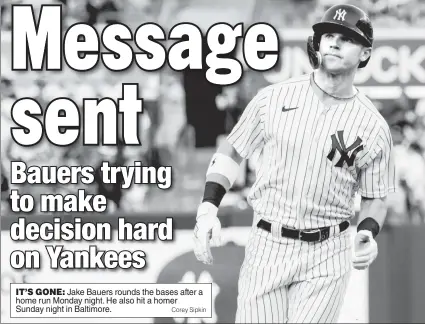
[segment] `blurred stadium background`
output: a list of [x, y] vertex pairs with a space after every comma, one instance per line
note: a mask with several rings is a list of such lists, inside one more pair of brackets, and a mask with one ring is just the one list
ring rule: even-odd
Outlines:
[[[122, 165], [131, 165], [137, 160], [149, 165], [171, 165], [173, 169], [173, 186], [166, 192], [154, 186], [133, 185], [131, 189], [121, 190], [119, 185], [112, 186], [96, 183], [85, 188], [88, 192], [105, 194], [109, 202], [108, 212], [111, 217], [126, 215], [140, 219], [173, 216], [181, 229], [190, 230], [203, 189], [206, 167], [220, 139], [228, 133], [252, 96], [264, 85], [310, 71], [305, 46], [307, 35], [312, 34], [311, 25], [318, 20], [326, 9], [339, 2], [330, 0], [95, 0], [19, 0], [1, 2], [1, 142], [2, 184], [2, 218], [10, 214], [8, 192], [15, 187], [22, 193], [38, 194], [48, 192], [75, 193], [78, 187], [11, 186], [7, 180], [10, 161], [22, 160], [31, 165], [99, 165], [103, 160]], [[167, 31], [178, 22], [194, 22], [205, 32], [215, 22], [243, 23], [247, 26], [257, 22], [267, 22], [277, 29], [281, 37], [281, 60], [274, 70], [263, 73], [246, 71], [240, 83], [227, 87], [214, 86], [205, 82], [204, 71], [175, 72], [166, 68], [154, 73], [146, 73], [134, 66], [124, 72], [113, 73], [100, 65], [94, 70], [87, 73], [78, 73], [66, 68], [60, 72], [11, 72], [10, 29], [10, 3], [33, 4], [36, 9], [42, 4], [62, 4], [65, 11], [64, 28], [81, 21], [91, 24], [101, 31], [106, 24], [117, 22], [125, 23], [132, 31], [145, 22], [156, 22]], [[409, 230], [424, 229], [425, 217], [425, 0], [353, 0], [347, 2], [359, 6], [369, 13], [375, 29], [376, 43], [370, 64], [359, 75], [356, 82], [372, 99], [392, 129], [400, 178], [400, 191], [391, 196], [386, 232], [382, 239], [382, 260], [386, 265], [377, 265], [370, 272], [391, 268], [399, 259], [390, 256], [396, 240], [406, 245], [397, 245], [398, 251], [424, 246], [425, 240], [417, 239]], [[140, 96], [144, 98], [144, 113], [141, 118], [142, 147], [85, 147], [78, 143], [71, 147], [61, 149], [44, 144], [29, 148], [21, 148], [11, 139], [10, 129], [14, 124], [10, 117], [10, 108], [15, 100], [24, 97], [35, 97], [42, 106], [63, 95], [82, 105], [82, 97], [120, 97], [122, 82], [136, 82], [140, 84]], [[243, 167], [238, 181], [223, 202], [224, 227], [251, 225], [250, 210], [245, 198], [253, 179], [252, 167], [255, 161], [248, 161]], [[422, 298], [407, 305], [396, 303], [402, 298], [380, 303], [379, 314], [368, 311], [369, 320], [425, 320], [424, 310], [412, 304], [425, 305], [425, 288], [421, 287]], [[410, 276], [413, 272], [406, 271], [386, 276], [391, 281]], [[423, 259], [423, 248], [408, 252], [412, 260]], [[405, 285], [400, 288], [413, 299], [411, 286]], [[391, 235], [404, 235], [409, 243], [402, 239], [394, 240]], [[420, 268], [424, 273], [425, 265], [421, 263]], [[35, 208], [33, 216], [40, 216]]]

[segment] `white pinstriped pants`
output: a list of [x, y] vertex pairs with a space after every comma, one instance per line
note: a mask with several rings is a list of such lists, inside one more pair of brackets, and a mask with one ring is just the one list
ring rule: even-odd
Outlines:
[[342, 305], [351, 269], [351, 246], [349, 229], [322, 242], [313, 243], [281, 237], [274, 237], [271, 233], [253, 226], [245, 252], [245, 258], [241, 267], [238, 285], [238, 293], [236, 319], [236, 323], [336, 323]]

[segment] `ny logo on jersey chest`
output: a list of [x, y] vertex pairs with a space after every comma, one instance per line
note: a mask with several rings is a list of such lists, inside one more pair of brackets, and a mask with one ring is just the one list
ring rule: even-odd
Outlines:
[[353, 166], [355, 158], [358, 152], [363, 151], [362, 139], [359, 137], [350, 145], [347, 147], [345, 143], [343, 135], [343, 131], [337, 131], [337, 135], [333, 134], [331, 137], [332, 143], [332, 147], [330, 153], [326, 156], [332, 163], [335, 156], [336, 151], [340, 152], [341, 157], [340, 158], [335, 165], [337, 167], [342, 167], [345, 161], [349, 167]]

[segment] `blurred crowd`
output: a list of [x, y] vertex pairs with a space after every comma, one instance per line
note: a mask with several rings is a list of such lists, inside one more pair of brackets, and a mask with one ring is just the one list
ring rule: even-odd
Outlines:
[[418, 100], [412, 100], [408, 98], [403, 94], [399, 99], [385, 105], [380, 105], [381, 113], [387, 121], [391, 129], [394, 145], [395, 160], [399, 177], [399, 189], [397, 193], [390, 195], [389, 203], [391, 212], [388, 219], [391, 223], [396, 224], [407, 222], [416, 223], [425, 222], [425, 112], [425, 98]]
[[[8, 184], [9, 161], [21, 160], [30, 165], [90, 165], [98, 168], [102, 161], [109, 161], [117, 165], [130, 165], [137, 160], [146, 165], [173, 165], [174, 185], [167, 193], [151, 185], [137, 185], [122, 191], [119, 185], [106, 185], [99, 181], [85, 187], [87, 192], [105, 194], [109, 203], [108, 211], [145, 212], [153, 210], [174, 210], [178, 204], [180, 211], [194, 211], [200, 198], [206, 166], [220, 134], [225, 135], [233, 126], [249, 99], [257, 89], [248, 79], [231, 87], [221, 88], [212, 88], [209, 94], [188, 94], [193, 80], [198, 80], [165, 68], [157, 73], [145, 73], [137, 68], [121, 73], [112, 73], [102, 68], [82, 75], [68, 70], [57, 73], [32, 72], [20, 73], [9, 71], [10, 60], [2, 54], [1, 101], [2, 210], [7, 211], [9, 207], [7, 193], [16, 186]], [[122, 145], [115, 147], [86, 147], [79, 143], [63, 148], [53, 147], [46, 143], [29, 148], [20, 147], [11, 139], [10, 129], [14, 124], [10, 116], [10, 109], [15, 100], [24, 97], [36, 98], [43, 108], [53, 99], [61, 96], [71, 98], [81, 106], [83, 98], [121, 97], [121, 82], [139, 82], [140, 97], [144, 98], [144, 112], [141, 116], [140, 137], [143, 145], [139, 147], [126, 147]], [[390, 197], [391, 213], [389, 220], [392, 224], [425, 222], [425, 93], [424, 98], [413, 100], [403, 95], [396, 101], [374, 102], [391, 126], [400, 178], [400, 191]], [[2, 3], [1, 20], [2, 40], [10, 29], [10, 3], [29, 3], [37, 5], [49, 3], [62, 3], [65, 15], [64, 28], [78, 21], [86, 22], [100, 28], [106, 24], [122, 21], [131, 28], [147, 21], [162, 22], [179, 6], [190, 6], [191, 0], [15, 0]], [[271, 0], [254, 0], [252, 14], [247, 21], [265, 21], [277, 27], [287, 26], [306, 27], [317, 21], [326, 9], [337, 2], [328, 0], [299, 0], [295, 1]], [[357, 0], [349, 2], [367, 9], [376, 26], [425, 26], [425, 0]], [[20, 193], [30, 193], [35, 197], [41, 193], [75, 193], [78, 187], [64, 186], [23, 185], [18, 187]], [[250, 162], [243, 166], [245, 172], [232, 191], [238, 203], [244, 200], [247, 189], [253, 181]], [[199, 141], [201, 131], [211, 134], [213, 128], [218, 133], [209, 141]], [[199, 105], [210, 106], [217, 112], [207, 116], [201, 112]], [[222, 125], [212, 125], [215, 117]], [[243, 7], [245, 1], [234, 1]], [[209, 1], [197, 1], [204, 4], [208, 6]]]
[[[333, 5], [341, 1], [330, 0], [302, 0], [294, 1], [266, 0], [259, 3], [257, 14], [258, 20], [268, 19], [274, 26], [284, 21], [286, 26], [295, 27], [302, 27], [309, 26], [317, 22], [323, 14], [323, 12]], [[425, 0], [352, 0], [350, 1], [342, 1], [351, 4], [358, 6], [366, 11], [373, 21], [374, 27], [403, 26], [425, 26]]]
[[[148, 21], [153, 17], [161, 19], [161, 14], [177, 7], [189, 6], [195, 1], [191, 0], [42, 0], [5, 0], [2, 5], [2, 29], [10, 29], [10, 16], [8, 12], [10, 3], [32, 3], [39, 9], [41, 4], [63, 4], [63, 12], [65, 16], [64, 27], [70, 26], [77, 22], [85, 22], [93, 25], [120, 22], [128, 24], [133, 22], [137, 24], [143, 21]], [[245, 1], [233, 0], [232, 2], [247, 6], [252, 3], [255, 8], [252, 18], [264, 21], [268, 21], [275, 26], [282, 25], [293, 27], [303, 27], [314, 24], [322, 15], [324, 11], [338, 2], [334, 0], [249, 0]], [[352, 0], [347, 2], [360, 7], [367, 11], [369, 15], [373, 20], [374, 26], [425, 26], [425, 0]], [[212, 4], [212, 1], [200, 0], [195, 2]]]

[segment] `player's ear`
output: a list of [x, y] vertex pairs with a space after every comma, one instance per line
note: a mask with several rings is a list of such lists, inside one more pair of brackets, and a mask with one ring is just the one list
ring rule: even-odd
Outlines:
[[363, 46], [362, 49], [360, 56], [360, 61], [363, 62], [367, 60], [371, 55], [372, 48], [370, 47]]

